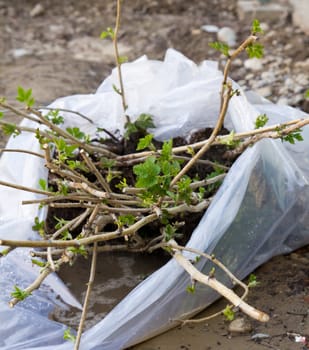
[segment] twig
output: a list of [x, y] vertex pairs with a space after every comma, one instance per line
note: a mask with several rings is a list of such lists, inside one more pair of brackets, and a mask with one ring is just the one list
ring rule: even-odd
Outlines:
[[[34, 282], [26, 288], [24, 290], [25, 293], [30, 294], [35, 290], [39, 288], [48, 275], [53, 272], [51, 268], [49, 267], [45, 267], [40, 273]], [[21, 300], [17, 298], [14, 298], [10, 300], [9, 305], [10, 307], [14, 307], [17, 303], [21, 301]]]
[[97, 242], [112, 240], [113, 239], [132, 235], [136, 232], [142, 227], [154, 221], [158, 218], [157, 214], [151, 214], [145, 217], [144, 217], [129, 227], [123, 229], [121, 233], [117, 230], [111, 232], [99, 233], [90, 237], [85, 238], [62, 241], [63, 240], [41, 240], [37, 241], [23, 240], [14, 240], [0, 239], [0, 246], [25, 247], [39, 248], [54, 247], [79, 247], [82, 245], [88, 245]]
[[187, 173], [189, 169], [193, 166], [197, 159], [198, 159], [208, 150], [215, 139], [219, 131], [221, 130], [227, 110], [229, 102], [231, 95], [232, 87], [231, 83], [227, 84], [226, 94], [225, 92], [223, 103], [218, 120], [215, 127], [212, 132], [211, 135], [207, 141], [203, 146], [191, 159], [174, 178], [171, 182], [170, 187], [174, 186], [181, 177]]
[[78, 350], [79, 348], [81, 338], [84, 325], [86, 319], [87, 309], [89, 304], [90, 296], [94, 281], [95, 277], [96, 268], [97, 256], [97, 243], [95, 242], [93, 246], [92, 253], [93, 253], [92, 258], [90, 274], [87, 286], [87, 289], [83, 306], [82, 314], [81, 316], [77, 334], [75, 341], [74, 348], [74, 350]]
[[81, 150], [80, 153], [82, 157], [91, 171], [92, 171], [100, 183], [104, 190], [108, 193], [112, 192], [111, 191], [110, 187], [107, 182], [103, 177], [97, 168], [93, 163], [91, 159], [87, 153], [83, 150]]
[[55, 193], [47, 191], [35, 189], [33, 188], [27, 187], [20, 185], [9, 183], [4, 181], [0, 181], [0, 185], [16, 189], [28, 192], [30, 192], [45, 195], [50, 196], [54, 196], [55, 194]]
[[121, 65], [118, 46], [118, 33], [120, 28], [121, 8], [121, 0], [117, 0], [117, 4], [116, 23], [114, 33], [113, 41], [114, 47], [115, 58], [118, 74], [118, 76], [120, 87], [123, 110], [125, 114], [127, 124], [128, 123], [130, 122], [130, 118], [126, 114], [127, 105], [126, 102], [125, 93], [122, 75]]
[[253, 318], [262, 322], [266, 322], [269, 320], [269, 316], [263, 312], [260, 311], [248, 304], [237, 295], [230, 289], [225, 286], [214, 277], [208, 276], [202, 273], [193, 266], [191, 262], [187, 259], [176, 249], [174, 251], [173, 257], [189, 274], [193, 279], [212, 288], [228, 300], [234, 305], [242, 310], [246, 314]]
[[35, 156], [40, 157], [38, 158], [43, 158], [44, 160], [44, 155], [40, 154], [36, 152], [26, 150], [18, 149], [12, 149], [4, 148], [0, 148], [0, 153], [8, 152], [21, 153], [29, 154]]
[[75, 114], [88, 121], [89, 123], [94, 124], [93, 120], [85, 115], [77, 111], [72, 110], [68, 109], [55, 107], [55, 108], [48, 107], [44, 106], [37, 106], [39, 107], [35, 107], [39, 110], [46, 110], [57, 111], [66, 112], [70, 113]]

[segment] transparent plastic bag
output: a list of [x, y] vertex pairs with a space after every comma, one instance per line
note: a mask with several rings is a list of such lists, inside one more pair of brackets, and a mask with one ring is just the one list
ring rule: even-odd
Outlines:
[[[243, 278], [274, 255], [289, 252], [309, 242], [308, 196], [309, 170], [309, 130], [306, 126], [303, 130], [304, 141], [292, 146], [284, 144], [279, 140], [264, 140], [244, 152], [233, 165], [210, 206], [193, 233], [188, 246], [214, 254], [239, 277]], [[219, 94], [222, 77], [214, 62], [205, 61], [199, 67], [178, 52], [169, 49], [163, 62], [148, 60], [145, 56], [131, 63], [123, 64], [123, 70], [129, 114], [133, 120], [141, 113], [149, 113], [153, 115], [156, 128], [153, 132], [158, 139], [183, 136], [198, 128], [214, 126], [219, 110]], [[141, 283], [102, 320], [82, 335], [81, 350], [108, 349], [122, 349], [160, 333], [174, 326], [173, 319], [193, 315], [213, 302], [219, 296], [208, 288], [199, 285], [194, 296], [186, 292], [186, 287], [190, 282], [189, 275], [172, 259]], [[28, 263], [26, 270], [19, 274], [19, 258], [25, 256], [25, 250], [17, 249], [14, 253], [0, 259], [1, 290], [0, 333], [1, 349], [73, 349], [72, 343], [63, 341], [62, 337], [65, 326], [47, 319], [48, 310], [59, 302], [54, 295], [61, 294], [65, 303], [80, 306], [59, 279], [54, 276], [44, 284], [43, 290], [33, 293], [32, 297], [11, 310], [6, 305], [10, 291], [19, 278], [25, 283], [32, 279], [37, 270]], [[123, 133], [123, 124], [120, 98], [113, 90], [113, 84], [117, 84], [116, 70], [104, 81], [95, 94], [71, 96], [56, 100], [51, 106], [57, 108], [66, 108], [82, 112], [93, 120], [92, 124], [70, 113], [64, 113], [67, 126], [75, 125], [94, 136], [97, 126], [104, 127], [113, 132]], [[271, 124], [308, 116], [297, 109], [275, 105], [257, 96], [241, 94], [232, 98], [225, 125], [238, 132], [252, 129], [254, 121], [259, 114], [266, 113]], [[26, 208], [19, 203], [24, 199], [37, 198], [37, 195], [0, 187], [1, 202], [0, 211], [0, 238], [4, 237], [29, 239], [36, 237], [30, 228], [38, 212], [38, 207]], [[0, 179], [7, 181], [24, 184], [30, 187], [37, 187], [38, 179], [46, 176], [42, 161], [27, 155], [8, 156], [4, 154], [0, 160]], [[33, 136], [25, 134], [22, 139], [18, 137], [10, 140], [7, 147], [39, 150]], [[197, 266], [203, 271], [208, 272], [211, 265], [202, 259]], [[17, 161], [20, 170], [15, 171]], [[10, 202], [10, 212], [6, 203]], [[39, 323], [40, 331], [36, 332]]]

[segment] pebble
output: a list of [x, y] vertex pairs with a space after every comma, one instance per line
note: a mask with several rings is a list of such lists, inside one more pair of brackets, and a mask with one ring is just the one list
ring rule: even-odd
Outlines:
[[219, 31], [219, 27], [215, 25], [203, 25], [202, 27], [201, 25], [201, 30], [202, 30], [209, 33], [217, 33]]
[[15, 49], [10, 52], [13, 57], [13, 58], [17, 59], [25, 56], [28, 56], [34, 53], [30, 50], [22, 48], [17, 48], [19, 49]]
[[289, 104], [289, 100], [285, 97], [281, 97], [277, 100], [277, 104], [280, 105], [287, 105]]
[[228, 328], [229, 332], [234, 333], [248, 333], [252, 331], [252, 327], [251, 323], [243, 318], [236, 318], [230, 323]]
[[33, 17], [37, 17], [44, 14], [45, 10], [42, 4], [41, 3], [37, 3], [32, 9], [30, 12], [30, 16]]
[[258, 71], [262, 69], [263, 67], [262, 61], [260, 59], [256, 58], [252, 58], [250, 59], [246, 59], [244, 63], [245, 68], [249, 69], [253, 71]]
[[262, 87], [255, 90], [258, 94], [264, 97], [269, 97], [273, 94], [272, 93], [271, 87], [267, 86], [263, 87]]
[[232, 47], [234, 47], [236, 44], [236, 34], [234, 30], [232, 28], [228, 27], [223, 27], [217, 32], [217, 36], [218, 40], [223, 42], [227, 44]]

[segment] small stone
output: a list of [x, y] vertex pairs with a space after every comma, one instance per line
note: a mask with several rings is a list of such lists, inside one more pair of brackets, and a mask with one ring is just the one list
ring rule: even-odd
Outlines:
[[268, 334], [261, 333], [257, 333], [253, 335], [252, 334], [251, 340], [257, 341], [261, 341], [259, 340], [270, 338], [270, 335]]
[[201, 25], [201, 30], [202, 30], [209, 33], [216, 33], [220, 30], [219, 29], [216, 25], [203, 25], [202, 27]]
[[45, 10], [42, 4], [40, 3], [39, 3], [35, 5], [30, 12], [30, 16], [33, 17], [37, 17], [41, 15], [43, 15], [43, 14]]
[[192, 29], [191, 32], [192, 35], [200, 35], [201, 33], [201, 29]]
[[288, 99], [284, 97], [280, 97], [277, 102], [278, 105], [288, 105], [289, 103]]
[[263, 67], [263, 65], [260, 59], [256, 58], [253, 58], [245, 60], [244, 64], [245, 68], [249, 69], [253, 71], [258, 71], [262, 69]]
[[227, 44], [232, 47], [234, 47], [236, 44], [236, 34], [234, 30], [232, 28], [228, 27], [223, 27], [218, 31], [217, 36], [218, 40], [223, 42]]
[[252, 325], [248, 322], [250, 321], [243, 319], [245, 318], [236, 318], [230, 323], [228, 328], [229, 332], [234, 333], [240, 333], [244, 334], [245, 333], [249, 333], [251, 330], [252, 332]]
[[264, 97], [270, 97], [272, 95], [272, 91], [270, 87], [268, 86], [264, 86], [266, 87], [262, 87], [255, 90], [258, 94]]
[[32, 51], [22, 48], [17, 48], [19, 49], [15, 49], [11, 51], [11, 56], [12, 54], [13, 58], [17, 59], [22, 57], [31, 55], [32, 53]]

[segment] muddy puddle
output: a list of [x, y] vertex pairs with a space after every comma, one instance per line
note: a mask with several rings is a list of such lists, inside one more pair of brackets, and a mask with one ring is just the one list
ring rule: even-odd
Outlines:
[[[141, 254], [117, 253], [114, 252], [110, 253], [102, 253], [98, 256], [97, 267], [94, 284], [91, 294], [85, 325], [85, 329], [90, 328], [104, 318], [108, 312], [122, 300], [133, 288], [168, 261], [169, 257], [163, 253]], [[75, 263], [73, 267], [65, 266], [60, 271], [59, 276], [66, 284], [80, 303], [83, 304], [86, 292], [91, 263], [91, 256], [87, 259], [81, 258]], [[55, 311], [49, 317], [74, 329], [78, 328], [79, 321], [81, 314], [81, 310], [74, 308], [65, 309], [57, 307]]]

